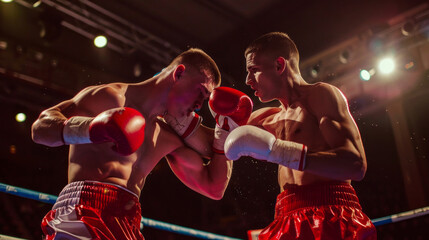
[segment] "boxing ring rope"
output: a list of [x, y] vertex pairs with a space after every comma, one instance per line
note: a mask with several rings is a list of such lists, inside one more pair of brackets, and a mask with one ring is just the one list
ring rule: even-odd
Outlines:
[[370, 220], [373, 222], [374, 226], [379, 226], [390, 223], [393, 223], [413, 218], [429, 214], [429, 206], [424, 207], [404, 212], [403, 212], [384, 217], [374, 219]]
[[[181, 226], [169, 223], [159, 221], [148, 218], [144, 218], [142, 217], [140, 229], [142, 229], [143, 225], [157, 229], [195, 237], [202, 239], [225, 240], [241, 240], [241, 239], [224, 236], [212, 233], [194, 229]], [[46, 203], [53, 204], [57, 201], [57, 196], [52, 195], [39, 192], [27, 189], [6, 184], [0, 182], [0, 192], [2, 192], [21, 197], [35, 200]], [[0, 236], [0, 240], [5, 239]]]
[[[239, 239], [220, 235], [202, 231], [180, 226], [151, 219], [142, 217], [141, 224], [141, 230], [143, 227], [143, 225], [157, 229], [195, 237], [203, 239], [230, 240], [241, 240]], [[52, 195], [43, 193], [2, 183], [0, 183], [0, 192], [2, 192], [14, 195], [25, 198], [31, 199], [50, 204], [54, 204], [57, 198], [57, 196]], [[429, 206], [424, 207], [416, 209], [371, 220], [375, 226], [380, 226], [386, 224], [393, 223], [429, 214]]]

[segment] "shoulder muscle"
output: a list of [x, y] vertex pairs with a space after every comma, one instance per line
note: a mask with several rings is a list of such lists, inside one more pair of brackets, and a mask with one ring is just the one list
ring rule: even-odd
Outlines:
[[251, 125], [260, 125], [260, 123], [266, 119], [266, 118], [276, 114], [281, 111], [281, 108], [277, 107], [266, 107], [253, 111], [248, 121], [248, 124]]
[[107, 85], [94, 86], [88, 87], [84, 89], [76, 95], [73, 99], [73, 101], [79, 111], [86, 112], [90, 115], [94, 115], [111, 108], [120, 107], [124, 105], [125, 101], [124, 93], [121, 86], [117, 84], [105, 84]]
[[323, 117], [328, 117], [334, 120], [340, 121], [346, 118], [345, 114], [349, 112], [347, 100], [341, 91], [336, 87], [332, 85], [324, 83], [316, 84], [313, 91], [310, 95], [308, 99], [308, 104], [311, 110], [315, 115], [319, 119]]

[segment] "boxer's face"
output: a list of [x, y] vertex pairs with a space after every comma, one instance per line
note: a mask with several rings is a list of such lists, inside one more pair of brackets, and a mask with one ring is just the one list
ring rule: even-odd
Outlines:
[[172, 115], [179, 117], [186, 115], [189, 115], [193, 110], [200, 109], [215, 87], [210, 77], [206, 74], [201, 73], [197, 71], [185, 71], [176, 81], [169, 98], [169, 103], [167, 109], [168, 112]]
[[272, 100], [278, 97], [275, 95], [280, 85], [275, 83], [279, 83], [279, 75], [276, 70], [275, 60], [263, 54], [259, 53], [252, 53], [254, 52], [247, 54], [246, 59], [246, 65], [247, 71], [246, 84], [250, 86], [255, 92], [254, 95], [258, 97], [261, 102], [267, 102]]

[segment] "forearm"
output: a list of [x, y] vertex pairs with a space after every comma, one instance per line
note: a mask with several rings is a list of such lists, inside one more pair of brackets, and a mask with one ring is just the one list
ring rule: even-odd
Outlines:
[[58, 109], [48, 109], [40, 114], [39, 118], [34, 122], [31, 129], [32, 133], [32, 137], [33, 141], [37, 143], [52, 147], [64, 145], [62, 134], [63, 129], [66, 118]]
[[342, 148], [338, 148], [331, 151], [321, 152], [310, 152], [310, 149], [307, 154], [306, 165], [304, 171], [320, 176], [328, 178], [342, 181], [347, 180], [351, 180], [358, 181], [362, 180], [366, 172], [366, 164], [363, 158], [357, 153], [349, 149]]
[[288, 168], [296, 170], [310, 173], [328, 178], [340, 180], [361, 180], [365, 174], [366, 168], [366, 163], [365, 156], [358, 151], [351, 141], [346, 140], [340, 147], [324, 151], [312, 151], [312, 148], [300, 143], [279, 139], [272, 134], [262, 129], [250, 125], [246, 125], [238, 128], [231, 132], [226, 140], [225, 149], [226, 156], [232, 160], [237, 160], [242, 156], [248, 156], [281, 165]]
[[225, 191], [231, 176], [232, 168], [232, 162], [226, 159], [224, 155], [214, 154], [214, 155], [208, 164], [204, 164], [202, 158], [195, 152], [189, 149], [185, 149], [179, 150], [167, 157], [168, 162], [175, 175], [186, 185], [195, 191], [212, 199], [221, 199]]
[[200, 125], [196, 131], [191, 135], [190, 136], [183, 140], [187, 146], [188, 146], [197, 152], [203, 157], [211, 159], [213, 156], [212, 146], [213, 142], [213, 134], [214, 136], [213, 130], [203, 125]]
[[233, 161], [227, 159], [224, 154], [214, 154], [214, 156], [210, 162], [206, 167], [210, 181], [208, 189], [211, 189], [211, 196], [215, 196], [211, 198], [218, 199], [218, 200], [222, 198], [231, 178], [233, 166]]

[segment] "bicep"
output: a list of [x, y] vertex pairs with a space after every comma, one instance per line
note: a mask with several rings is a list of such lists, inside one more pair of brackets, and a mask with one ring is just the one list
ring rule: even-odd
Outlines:
[[338, 89], [333, 88], [330, 92], [325, 93], [318, 102], [318, 109], [315, 114], [319, 122], [319, 128], [326, 141], [331, 148], [350, 147], [354, 146], [359, 137], [358, 131], [353, 119], [349, 111], [346, 99]]
[[178, 148], [166, 156], [167, 161], [171, 169], [178, 179], [187, 186], [195, 191], [200, 192], [200, 186], [205, 184], [205, 179], [208, 179], [203, 175], [207, 173], [203, 170], [204, 166], [203, 161], [199, 154], [190, 148], [185, 146], [183, 146]]

